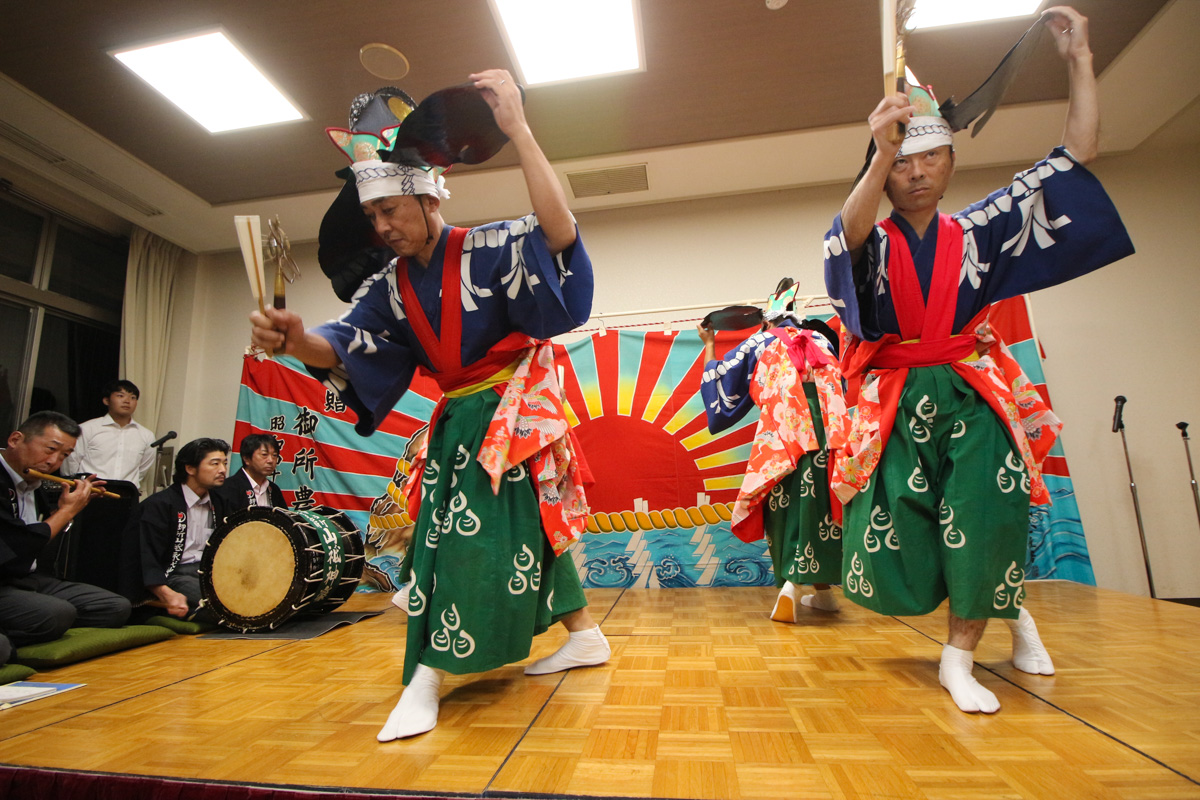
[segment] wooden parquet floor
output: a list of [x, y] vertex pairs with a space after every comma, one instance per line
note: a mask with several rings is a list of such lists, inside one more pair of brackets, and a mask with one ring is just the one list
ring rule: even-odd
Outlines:
[[[995, 716], [961, 714], [937, 683], [937, 661], [946, 630], [944, 612], [920, 618], [881, 617], [845, 602], [838, 615], [805, 611], [805, 624], [787, 625], [768, 620], [774, 589], [589, 590], [589, 600], [614, 649], [608, 665], [556, 675], [525, 677], [518, 664], [475, 676], [446, 678], [438, 727], [422, 737], [381, 745], [373, 739], [398, 697], [406, 618], [381, 595], [356, 595], [346, 609], [387, 608], [387, 613], [309, 641], [210, 640], [183, 637], [40, 674], [38, 680], [87, 683], [85, 688], [0, 712], [0, 764], [275, 785], [456, 793], [478, 796], [571, 795], [642, 798], [922, 798], [936, 800], [1015, 798], [1200, 798], [1200, 609], [1062, 582], [1031, 583], [1028, 603], [1058, 670], [1054, 677], [1029, 676], [1011, 668], [1007, 627], [994, 622], [977, 651], [976, 677], [998, 695], [1004, 708]], [[536, 640], [531, 658], [549, 654], [566, 638], [561, 626]]]

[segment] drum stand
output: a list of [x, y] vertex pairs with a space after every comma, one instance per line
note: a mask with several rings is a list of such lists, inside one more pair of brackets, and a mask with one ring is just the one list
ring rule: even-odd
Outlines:
[[1190, 451], [1189, 438], [1187, 432], [1188, 422], [1180, 422], [1175, 426], [1181, 431], [1181, 435], [1187, 456], [1192, 491], [1198, 518], [1200, 520], [1200, 490], [1198, 487]]
[[1141, 545], [1148, 582], [1150, 596], [1156, 599], [1156, 593], [1144, 531], [1143, 523], [1136, 485], [1134, 481], [1122, 416], [1123, 406], [1126, 401], [1125, 396], [1117, 396], [1113, 423], [1113, 432], [1120, 432], [1130, 482], [1130, 486]]

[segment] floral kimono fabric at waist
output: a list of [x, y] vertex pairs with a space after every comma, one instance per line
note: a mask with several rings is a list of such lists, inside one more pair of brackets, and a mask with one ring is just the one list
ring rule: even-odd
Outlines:
[[[762, 504], [776, 485], [794, 470], [806, 453], [845, 445], [847, 412], [837, 362], [826, 346], [817, 344], [809, 331], [783, 328], [771, 331], [778, 338], [764, 350], [751, 378], [749, 391], [759, 410], [759, 418], [743, 481], [732, 511], [732, 532], [747, 543], [763, 537]], [[840, 518], [840, 509], [834, 505], [835, 517]]]
[[[498, 492], [503, 473], [526, 461], [537, 487], [544, 531], [556, 553], [560, 553], [583, 533], [589, 512], [583, 488], [582, 460], [577, 455], [566, 417], [550, 344], [521, 337], [532, 345], [522, 349], [519, 360], [507, 364], [491, 375], [448, 389], [447, 397], [462, 397], [492, 388], [501, 396], [476, 459], [491, 478], [493, 492]], [[420, 479], [414, 477], [409, 483], [409, 509], [419, 505]], [[427, 442], [413, 464], [414, 475], [424, 469]], [[430, 421], [430, 437], [448, 398], [443, 398]], [[502, 341], [497, 347], [515, 341], [514, 334]], [[410, 516], [416, 519], [416, 510], [410, 510]]]
[[[1006, 426], [1014, 443], [1021, 452], [1031, 481], [1031, 502], [1036, 505], [1050, 504], [1050, 497], [1041, 474], [1041, 465], [1061, 430], [1061, 424], [1006, 347], [993, 333], [985, 318], [977, 318], [973, 332], [950, 338], [973, 343], [966, 357], [940, 363], [947, 365], [978, 393]], [[897, 341], [898, 337], [885, 337], [885, 341], [866, 343], [868, 352], [856, 354], [857, 365], [865, 374], [854, 421], [846, 447], [837, 456], [830, 486], [844, 503], [866, 484], [878, 463], [892, 430], [899, 401], [910, 369], [930, 368], [937, 364], [920, 364], [920, 351], [900, 349], [908, 345]]]

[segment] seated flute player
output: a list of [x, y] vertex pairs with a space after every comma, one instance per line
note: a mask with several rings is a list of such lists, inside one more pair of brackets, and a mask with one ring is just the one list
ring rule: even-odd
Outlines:
[[[703, 323], [697, 328], [705, 349], [706, 363], [700, 388], [711, 433], [727, 430], [757, 406], [760, 412], [746, 472], [732, 512], [732, 532], [745, 542], [766, 537], [779, 594], [769, 617], [777, 622], [800, 622], [797, 606], [836, 613], [839, 604], [829, 584], [841, 582], [842, 539], [840, 505], [831, 498], [828, 479], [829, 449], [843, 445], [847, 419], [834, 337], [827, 325], [798, 320], [793, 308], [797, 286], [787, 278], [768, 300], [760, 330], [718, 360], [715, 351], [715, 330]], [[800, 590], [802, 584], [811, 584], [815, 591], [811, 595]]]
[[[365, 436], [391, 411], [420, 367], [437, 381], [445, 395], [433, 414], [426, 443], [413, 464], [407, 511], [415, 519], [402, 695], [377, 737], [382, 742], [424, 733], [436, 726], [443, 675], [484, 672], [528, 658], [533, 637], [560, 621], [570, 634], [559, 651], [524, 667], [531, 676], [606, 662], [611, 647], [591, 615], [567, 546], [583, 532], [588, 512], [548, 339], [577, 327], [589, 317], [593, 287], [592, 268], [560, 184], [526, 122], [519, 88], [506, 70], [493, 69], [469, 76], [499, 127], [516, 148], [534, 211], [526, 217], [466, 229], [447, 226], [439, 210], [446, 194], [440, 176], [422, 165], [381, 160], [388, 142], [375, 136], [377, 150], [359, 134], [345, 132], [363, 215], [395, 255], [389, 265], [361, 284], [346, 315], [309, 331], [294, 311], [270, 308], [252, 314], [254, 344], [296, 357], [339, 394], [358, 417], [357, 430]], [[352, 109], [352, 129], [363, 118]], [[364, 115], [372, 104], [355, 102]]]
[[15, 647], [58, 639], [71, 627], [119, 627], [125, 624], [132, 610], [129, 601], [117, 594], [89, 584], [61, 580], [36, 570], [38, 558], [49, 542], [63, 532], [75, 518], [93, 499], [104, 482], [91, 477], [74, 481], [61, 495], [53, 511], [41, 490], [43, 479], [29, 475], [30, 470], [45, 474], [56, 472], [75, 446], [80, 429], [74, 421], [58, 412], [46, 411], [33, 414], [8, 436], [6, 449], [0, 455], [0, 628]]
[[[1083, 166], [1097, 156], [1099, 115], [1086, 18], [1067, 6], [1045, 10], [1042, 20], [1068, 67], [1070, 93], [1063, 141], [1048, 157], [987, 198], [949, 216], [937, 209], [956, 166], [951, 129], [927, 86], [884, 98], [868, 118], [876, 151], [824, 240], [827, 289], [850, 335], [842, 361], [846, 378], [863, 380], [844, 458], [837, 459], [832, 484], [844, 502], [845, 597], [883, 615], [927, 615], [949, 598], [949, 636], [940, 656], [939, 681], [962, 711], [992, 713], [1001, 707], [997, 697], [973, 677], [974, 652], [990, 617], [1004, 619], [1012, 632], [1012, 664], [1031, 674], [1053, 675], [1054, 665], [1024, 604], [1030, 505], [1051, 501], [1039, 468], [1062, 427], [987, 322], [991, 303], [1077, 278], [1134, 252], [1120, 217], [1098, 180]], [[894, 209], [887, 219], [875, 224], [880, 199], [885, 193]], [[892, 142], [887, 131], [896, 122], [908, 123], [903, 143]]]

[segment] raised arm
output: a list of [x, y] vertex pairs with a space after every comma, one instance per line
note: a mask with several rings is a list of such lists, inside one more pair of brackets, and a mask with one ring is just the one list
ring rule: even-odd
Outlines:
[[576, 236], [575, 221], [569, 209], [564, 191], [552, 168], [533, 135], [526, 120], [520, 91], [514, 79], [505, 69], [491, 69], [469, 76], [493, 111], [498, 126], [509, 138], [516, 148], [533, 208], [552, 255], [557, 255], [575, 242]]
[[894, 123], [908, 120], [915, 111], [904, 94], [898, 94], [883, 98], [868, 118], [875, 146], [875, 152], [866, 173], [847, 199], [840, 214], [847, 244], [852, 260], [856, 261], [871, 232], [876, 221], [887, 178], [901, 145], [890, 141], [887, 131]]
[[1044, 23], [1051, 31], [1059, 54], [1067, 62], [1069, 77], [1069, 96], [1067, 116], [1062, 144], [1080, 163], [1087, 164], [1098, 155], [1099, 120], [1099, 107], [1097, 86], [1093, 68], [1092, 53], [1089, 46], [1087, 18], [1069, 6], [1056, 6], [1046, 10], [1043, 15]]
[[704, 355], [705, 363], [716, 359], [715, 344], [716, 332], [712, 329], [701, 324], [697, 326], [697, 331], [704, 348]]

